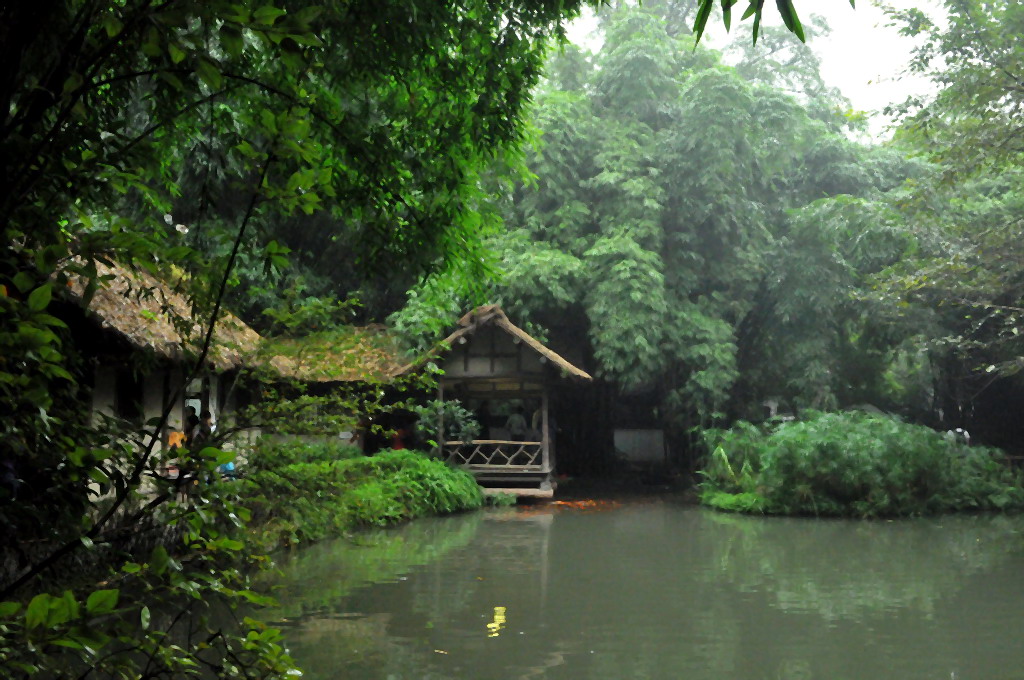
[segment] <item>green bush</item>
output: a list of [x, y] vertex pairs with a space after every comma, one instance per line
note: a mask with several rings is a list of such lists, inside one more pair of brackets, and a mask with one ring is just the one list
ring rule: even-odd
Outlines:
[[246, 465], [247, 471], [279, 469], [292, 464], [326, 462], [361, 457], [362, 453], [358, 447], [343, 443], [339, 440], [334, 440], [323, 438], [279, 438], [261, 437], [253, 447], [247, 457]]
[[701, 498], [704, 503], [722, 510], [778, 514], [875, 517], [919, 515], [949, 512], [1024, 509], [1024, 494], [1020, 475], [1009, 467], [1001, 450], [984, 447], [969, 447], [925, 426], [907, 424], [895, 418], [861, 413], [811, 413], [803, 420], [762, 429], [744, 422], [727, 431], [707, 431], [705, 439], [711, 453], [702, 471]]
[[479, 508], [483, 503], [482, 491], [471, 474], [414, 451], [386, 451], [371, 457], [317, 459], [290, 463], [274, 469], [262, 469], [252, 465], [241, 483], [244, 502], [252, 514], [252, 524], [259, 533], [252, 538], [267, 549], [283, 545], [317, 540], [342, 533], [361, 525], [379, 526], [423, 516]]
[[488, 506], [499, 508], [516, 506], [518, 502], [518, 498], [514, 493], [501, 492], [497, 493], [486, 495], [485, 502]]

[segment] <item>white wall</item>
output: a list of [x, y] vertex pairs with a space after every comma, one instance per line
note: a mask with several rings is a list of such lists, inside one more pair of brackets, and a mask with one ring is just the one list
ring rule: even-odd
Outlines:
[[[92, 393], [92, 413], [102, 413], [109, 416], [115, 416], [116, 382], [116, 371], [112, 367], [100, 366], [95, 369], [94, 380], [94, 385]], [[97, 425], [94, 417], [93, 424]]]
[[[169, 416], [167, 425], [170, 430], [175, 430], [180, 431], [184, 428], [183, 417], [184, 407], [182, 401], [182, 395], [178, 394], [178, 398], [172, 407]], [[178, 367], [174, 367], [168, 370], [169, 376], [169, 382], [170, 394], [166, 395], [169, 400], [175, 390], [182, 382], [184, 378], [182, 369]]]
[[664, 434], [662, 429], [614, 429], [614, 445], [617, 452], [625, 456], [627, 461], [641, 463], [661, 463], [664, 459]]

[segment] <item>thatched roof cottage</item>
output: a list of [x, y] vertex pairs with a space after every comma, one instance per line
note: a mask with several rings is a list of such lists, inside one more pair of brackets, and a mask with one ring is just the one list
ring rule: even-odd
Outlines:
[[[233, 407], [234, 396], [229, 388], [231, 377], [260, 346], [261, 338], [255, 331], [229, 312], [221, 312], [207, 358], [188, 385], [183, 384], [198, 358], [209, 321], [193, 313], [193, 307], [186, 295], [146, 271], [97, 262], [98, 281], [92, 295], [87, 300], [87, 282], [78, 276], [69, 280], [61, 315], [68, 324], [79, 348], [92, 364], [93, 411], [140, 423], [159, 416], [170, 406], [169, 428], [182, 429], [189, 405], [199, 413], [209, 409], [216, 417]], [[180, 395], [175, 405], [168, 403], [179, 391]]]

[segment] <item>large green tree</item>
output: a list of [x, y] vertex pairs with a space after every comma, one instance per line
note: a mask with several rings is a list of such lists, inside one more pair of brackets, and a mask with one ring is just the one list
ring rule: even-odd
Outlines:
[[[507, 231], [495, 240], [506, 273], [494, 293], [518, 315], [547, 328], [553, 343], [584, 344], [598, 373], [628, 393], [654, 394], [663, 423], [678, 433], [729, 414], [746, 413], [768, 395], [787, 398], [798, 406], [864, 399], [880, 383], [898, 333], [868, 341], [871, 306], [852, 292], [899, 255], [900, 240], [875, 258], [860, 254], [869, 238], [858, 229], [882, 233], [888, 226], [853, 216], [857, 203], [829, 202], [833, 196], [878, 194], [899, 185], [909, 168], [898, 151], [861, 147], [842, 134], [847, 124], [834, 93], [819, 87], [800, 88], [798, 98], [765, 81], [764, 70], [725, 67], [713, 51], [693, 47], [692, 38], [672, 36], [659, 7], [619, 8], [604, 25], [605, 43], [597, 56], [568, 49], [550, 62], [550, 78], [539, 91], [535, 122], [542, 135], [526, 158], [535, 180], [517, 187], [505, 206]], [[424, 317], [430, 291], [447, 290], [436, 281], [417, 292], [415, 312], [395, 318]], [[878, 356], [857, 388], [848, 387], [846, 379], [867, 355]], [[801, 83], [820, 83], [813, 59]], [[816, 262], [820, 276], [809, 275], [808, 262]]]
[[1024, 70], [1024, 51], [1016, 38], [1024, 18], [1019, 2], [945, 1], [945, 16], [940, 18], [915, 9], [889, 11], [905, 34], [917, 37], [919, 46], [909, 69], [933, 79], [935, 95], [914, 99], [896, 107], [905, 117], [895, 138], [932, 170], [916, 179], [893, 203], [918, 241], [915, 253], [896, 264], [880, 284], [910, 314], [927, 314], [934, 325], [926, 341], [941, 368], [935, 397], [949, 425], [969, 426], [976, 422], [998, 443], [1012, 446], [1019, 435], [1004, 407], [1020, 394], [1022, 297], [1020, 232], [1021, 224], [1020, 186], [1024, 149], [1020, 142], [1019, 113], [1024, 102], [1019, 79]]
[[[549, 45], [580, 3], [542, 0], [307, 3], [204, 0], [97, 2], [93, 0], [48, 0], [0, 6], [0, 105], [0, 228], [5, 246], [0, 259], [0, 456], [15, 471], [32, 470], [31, 488], [2, 503], [5, 562], [2, 597], [33, 601], [27, 608], [4, 604], [0, 661], [8, 672], [58, 674], [95, 665], [93, 673], [164, 676], [196, 673], [215, 657], [214, 674], [286, 673], [290, 664], [273, 634], [251, 623], [252, 635], [211, 631], [202, 655], [166, 630], [189, 611], [175, 617], [174, 598], [185, 585], [196, 594], [230, 593], [241, 573], [232, 568], [217, 573], [218, 558], [238, 550], [216, 518], [219, 508], [230, 525], [230, 505], [214, 503], [168, 511], [140, 485], [154, 463], [154, 446], [109, 448], [110, 434], [89, 425], [72, 345], [50, 307], [68, 275], [96, 279], [95, 259], [113, 259], [165, 276], [184, 264], [193, 273], [188, 289], [207, 328], [189, 343], [198, 372], [237, 267], [279, 267], [285, 246], [265, 240], [288, 233], [288, 216], [301, 214], [316, 224], [318, 241], [301, 247], [350, 264], [354, 271], [423, 270], [446, 260], [476, 261], [480, 173], [498, 158], [514, 158], [522, 135], [524, 112]], [[128, 608], [115, 589], [51, 596], [40, 592], [50, 575], [75, 563], [118, 565], [117, 537], [140, 527], [155, 530], [174, 520], [184, 529], [194, 550], [179, 563], [156, 551], [147, 563], [131, 562], [112, 582], [133, 584], [146, 595]], [[149, 605], [159, 602], [170, 614], [151, 619]], [[35, 546], [27, 558], [12, 551], [28, 541]], [[90, 479], [112, 490], [99, 499]]]

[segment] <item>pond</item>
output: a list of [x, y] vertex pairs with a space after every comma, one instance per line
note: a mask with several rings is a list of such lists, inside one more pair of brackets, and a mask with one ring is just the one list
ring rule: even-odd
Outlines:
[[660, 499], [529, 506], [418, 521], [400, 528], [361, 534], [358, 542], [336, 541], [310, 547], [280, 559], [278, 618], [295, 657], [310, 678], [421, 679], [547, 678], [552, 679], [825, 680], [1014, 680], [1024, 678], [1024, 518], [989, 516], [866, 522], [729, 516]]

